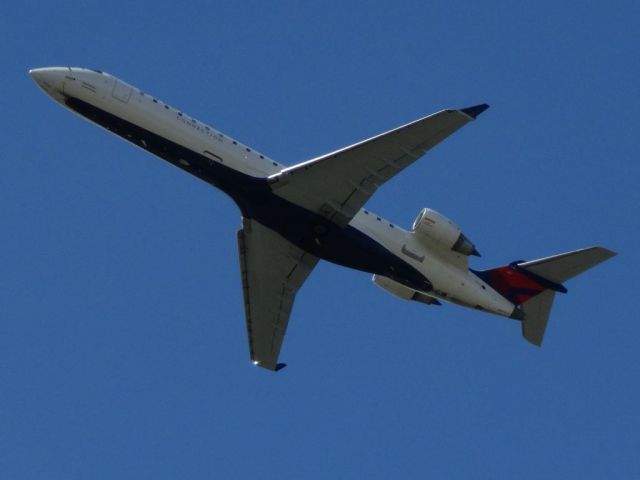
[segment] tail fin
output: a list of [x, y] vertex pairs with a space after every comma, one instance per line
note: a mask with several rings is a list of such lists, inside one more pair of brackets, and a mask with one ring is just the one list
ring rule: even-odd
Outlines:
[[531, 343], [537, 346], [541, 346], [555, 296], [555, 292], [551, 290], [547, 290], [521, 305], [521, 309], [523, 313], [523, 318], [521, 323], [522, 331], [522, 336]]
[[522, 334], [525, 339], [536, 345], [541, 345], [556, 292], [567, 293], [566, 288], [561, 284], [617, 254], [602, 247], [591, 247], [536, 260], [525, 262], [515, 262], [510, 265], [476, 273], [488, 284], [506, 298], [520, 308], [515, 311], [514, 318], [522, 319]]

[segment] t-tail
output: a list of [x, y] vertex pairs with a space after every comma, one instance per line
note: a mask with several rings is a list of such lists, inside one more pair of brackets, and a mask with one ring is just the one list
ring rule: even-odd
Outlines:
[[590, 247], [536, 260], [514, 262], [506, 266], [475, 273], [494, 289], [517, 306], [512, 317], [522, 321], [522, 336], [534, 345], [540, 346], [543, 340], [547, 323], [556, 292], [566, 293], [567, 289], [563, 286], [564, 282], [616, 255], [616, 253], [602, 247]]

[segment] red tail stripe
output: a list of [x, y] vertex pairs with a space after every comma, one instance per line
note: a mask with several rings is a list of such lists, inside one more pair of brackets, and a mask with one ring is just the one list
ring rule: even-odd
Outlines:
[[518, 305], [523, 303], [547, 289], [528, 276], [512, 266], [506, 266], [495, 269], [482, 272], [482, 277], [489, 285], [514, 304]]

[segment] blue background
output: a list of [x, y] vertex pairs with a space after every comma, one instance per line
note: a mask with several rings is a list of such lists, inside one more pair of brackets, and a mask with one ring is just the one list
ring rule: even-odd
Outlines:
[[[637, 274], [638, 252], [639, 15], [638, 2], [278, 2], [142, 2], [24, 2], [5, 7], [0, 18], [3, 68], [0, 122], [2, 126], [0, 324], [0, 479], [204, 478], [639, 478], [639, 383]], [[249, 364], [235, 237], [240, 222], [238, 209], [221, 192], [68, 113], [42, 94], [26, 73], [29, 68], [60, 65], [84, 66], [106, 70], [286, 164], [302, 161], [444, 108], [488, 102], [493, 108], [383, 187], [367, 207], [407, 229], [422, 206], [435, 208], [459, 223], [484, 256], [471, 264], [480, 269], [601, 243], [620, 255], [568, 284], [569, 294], [557, 299], [543, 348], [538, 349], [521, 340], [518, 323], [450, 306], [438, 308], [399, 301], [373, 286], [368, 275], [321, 262], [298, 296], [281, 358], [290, 366], [276, 375]]]

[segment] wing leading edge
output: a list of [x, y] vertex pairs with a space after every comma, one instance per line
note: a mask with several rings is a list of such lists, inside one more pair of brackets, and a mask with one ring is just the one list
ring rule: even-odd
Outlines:
[[473, 120], [490, 106], [482, 104], [459, 110], [443, 110], [390, 131], [314, 159], [287, 168], [269, 178], [275, 193], [284, 198], [311, 211], [318, 213], [342, 227], [346, 226], [353, 217], [380, 186], [422, 156], [429, 150], [463, 126]]
[[284, 367], [283, 363], [278, 363], [278, 358], [296, 293], [320, 259], [300, 249], [272, 230], [253, 220], [244, 218], [243, 227], [237, 234], [249, 346], [251, 359], [256, 365], [276, 371]]

